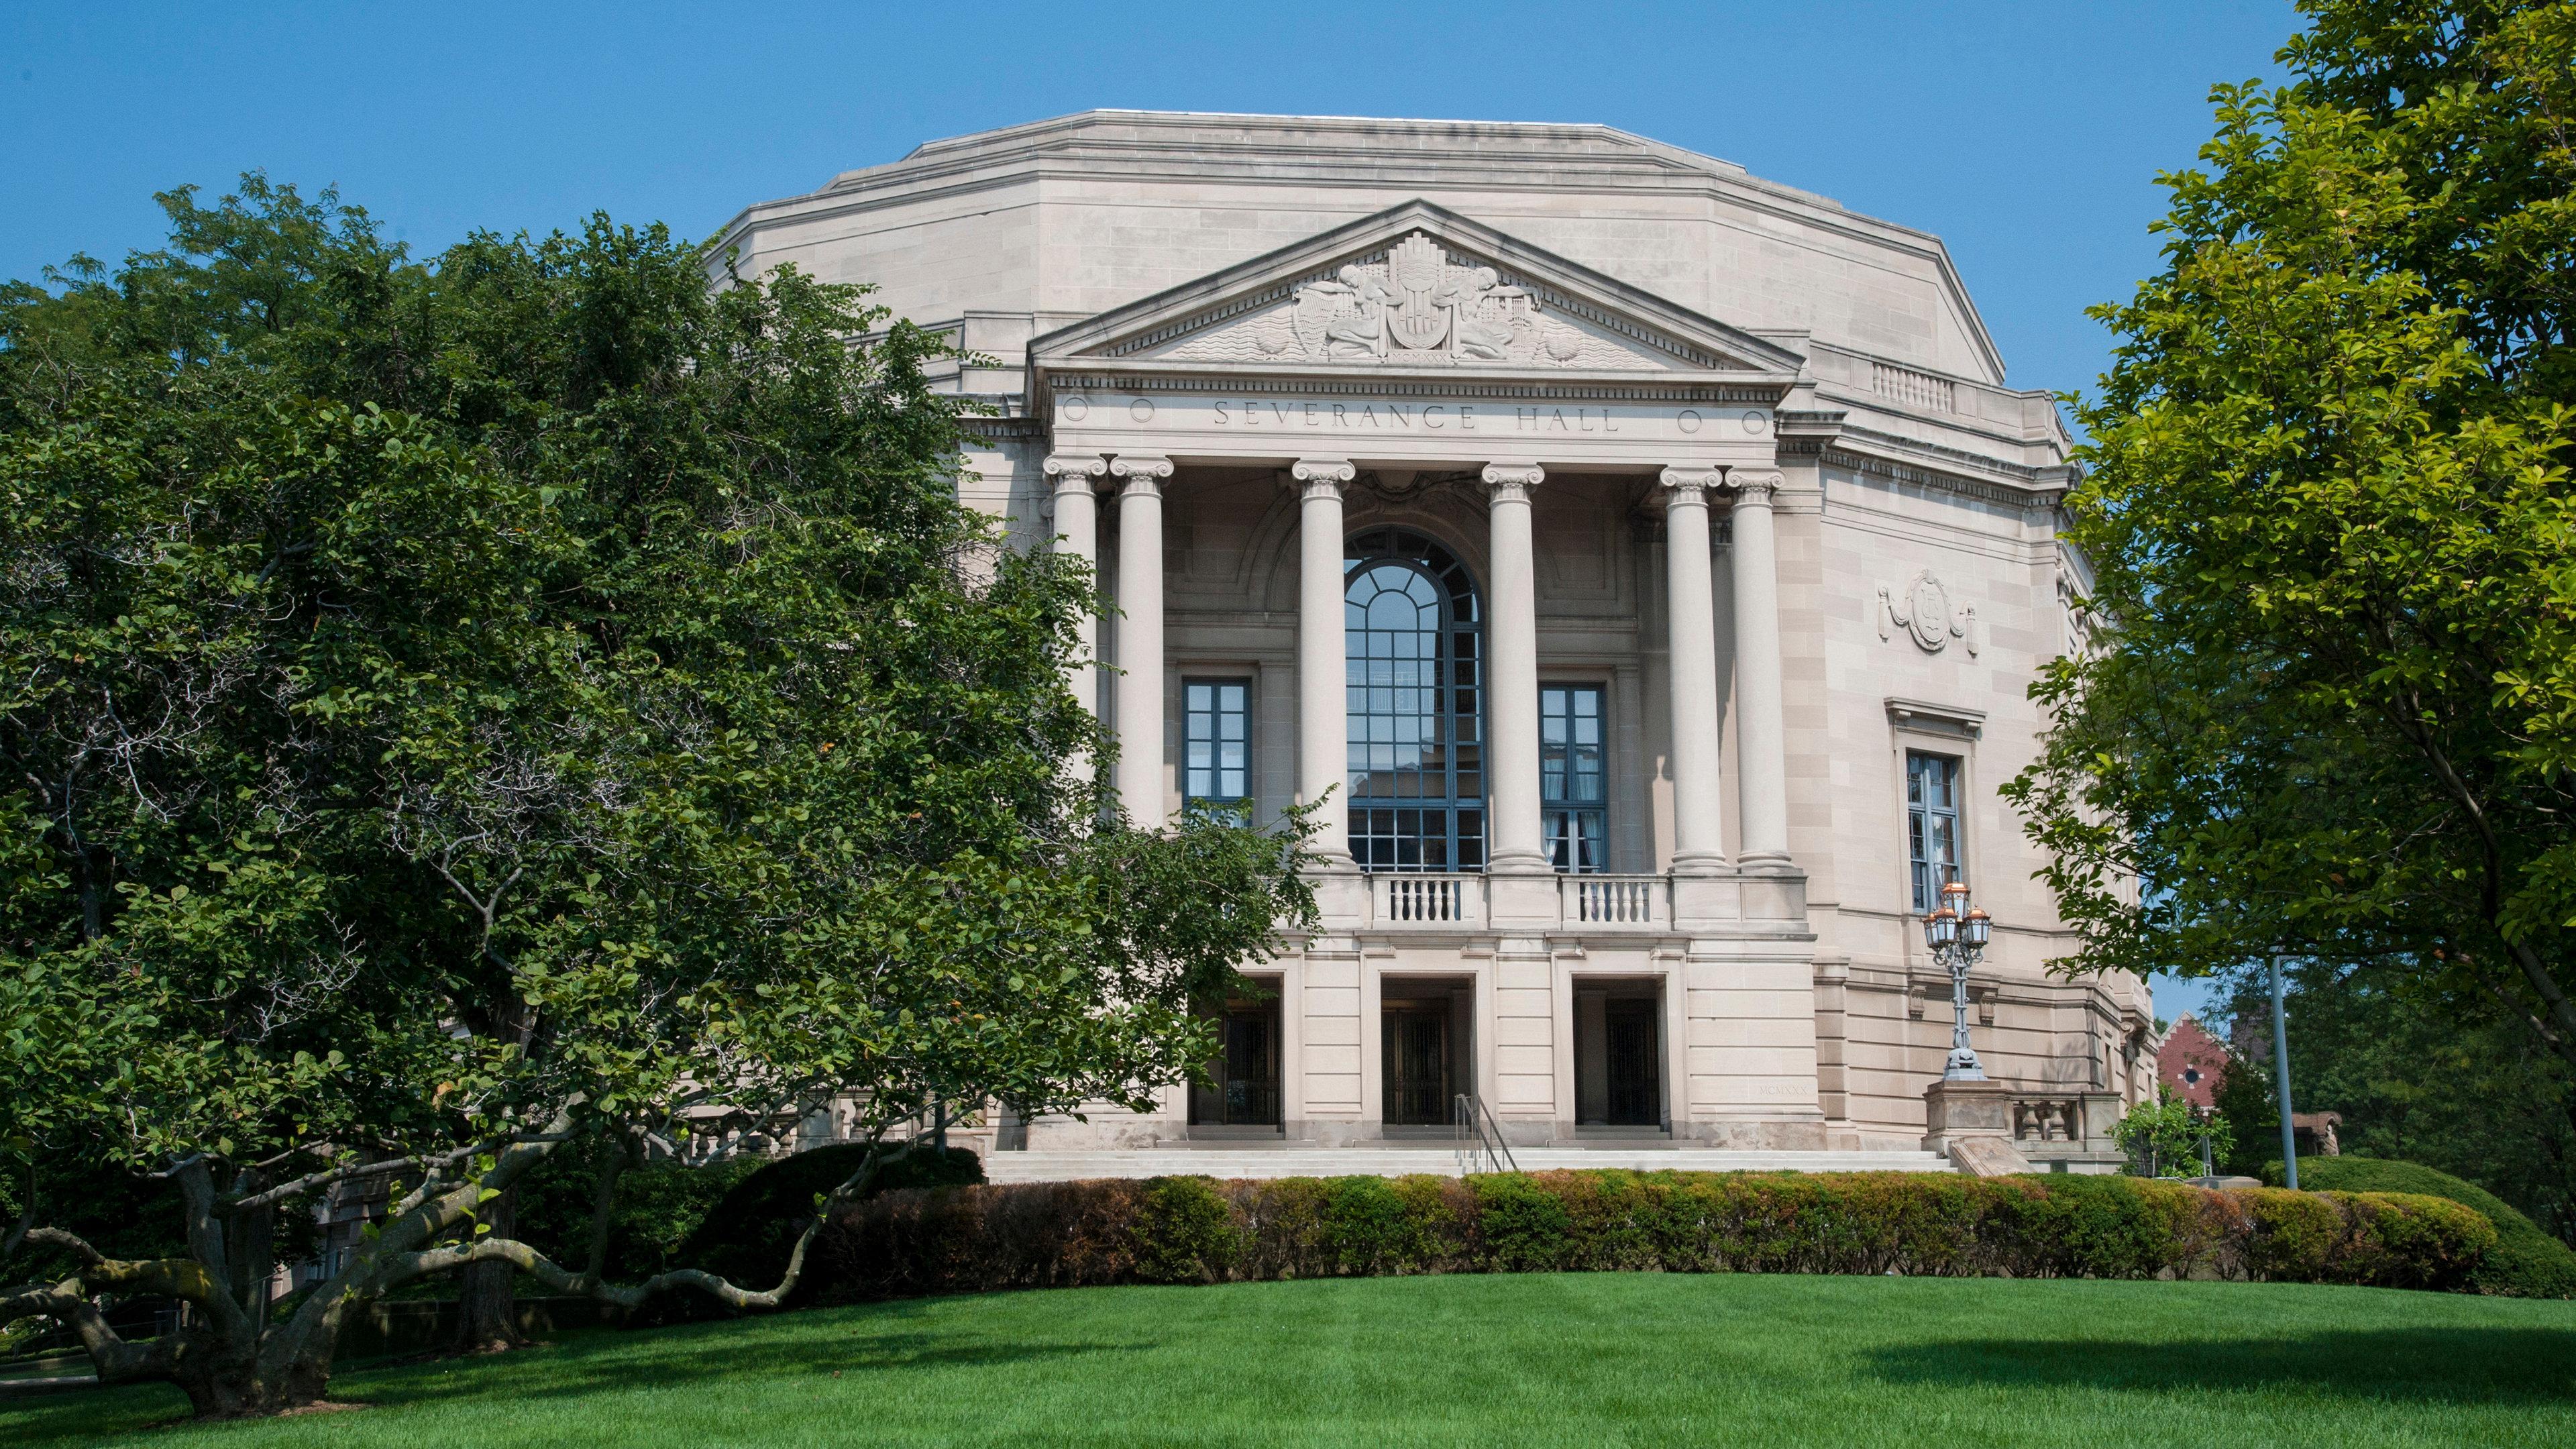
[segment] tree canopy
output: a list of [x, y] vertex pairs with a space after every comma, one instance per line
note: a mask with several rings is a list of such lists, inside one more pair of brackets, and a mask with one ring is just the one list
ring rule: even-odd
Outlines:
[[2009, 788], [2053, 860], [2047, 876], [2083, 942], [2079, 966], [2208, 973], [2276, 955], [2401, 978], [2427, 1008], [2475, 999], [2576, 1061], [2576, 823], [2576, 496], [2567, 473], [2576, 370], [2567, 303], [2575, 265], [2576, 6], [2310, 0], [2308, 30], [2282, 51], [2288, 82], [2220, 86], [2204, 166], [2169, 175], [2162, 269], [2127, 302], [2095, 311], [2119, 339], [2099, 394], [2078, 403], [2089, 475], [2067, 500], [2068, 534], [2094, 567], [2094, 647], [2049, 669], [2035, 691], [2055, 718], [2042, 757]]
[[[320, 1394], [339, 1316], [414, 1274], [504, 1258], [574, 1291], [610, 1292], [596, 1269], [554, 1265], [475, 1227], [475, 1212], [557, 1143], [589, 1133], [668, 1150], [697, 1122], [788, 1120], [840, 1098], [873, 1140], [943, 1099], [1049, 1113], [1148, 1101], [1212, 1049], [1195, 1006], [1312, 907], [1294, 872], [1301, 827], [1128, 829], [1067, 761], [1114, 747], [1063, 682], [1092, 580], [1054, 555], [1012, 551], [955, 493], [964, 409], [925, 378], [941, 340], [793, 269], [747, 278], [663, 231], [592, 219], [577, 236], [474, 236], [423, 265], [383, 239], [363, 211], [251, 176], [217, 205], [169, 192], [170, 244], [111, 269], [83, 258], [0, 301], [0, 897], [0, 1075], [12, 1185], [116, 1166], [174, 1174], [187, 1206], [185, 1258], [117, 1261], [45, 1223], [44, 1194], [15, 1206], [49, 1279], [0, 1293], [0, 1318], [47, 1312], [77, 1323], [107, 1374], [176, 1376], [206, 1412], [272, 1408]], [[275, 1213], [367, 1176], [396, 1183], [389, 1214], [333, 1281], [275, 1327], [260, 1296]], [[120, 1289], [195, 1301], [195, 1333], [122, 1344], [87, 1302]], [[698, 1285], [757, 1306], [767, 1296], [709, 1279]]]

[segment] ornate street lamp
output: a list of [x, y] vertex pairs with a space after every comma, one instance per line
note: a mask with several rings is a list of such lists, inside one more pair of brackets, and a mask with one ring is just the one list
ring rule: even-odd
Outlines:
[[1970, 906], [1968, 886], [1955, 880], [1943, 886], [1941, 905], [1924, 917], [1925, 938], [1932, 957], [1949, 971], [1953, 987], [1954, 1027], [1953, 1048], [1945, 1061], [1944, 1081], [1983, 1081], [1987, 1079], [1969, 1038], [1967, 977], [1988, 942], [1992, 921], [1984, 909]]

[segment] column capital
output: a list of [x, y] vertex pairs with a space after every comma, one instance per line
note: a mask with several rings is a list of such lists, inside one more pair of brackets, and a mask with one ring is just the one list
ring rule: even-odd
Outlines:
[[1356, 464], [1344, 459], [1316, 458], [1301, 458], [1294, 463], [1290, 471], [1296, 481], [1305, 485], [1304, 497], [1320, 497], [1319, 490], [1329, 490], [1333, 496], [1339, 496], [1342, 490], [1356, 478]]
[[1159, 492], [1160, 481], [1169, 477], [1175, 472], [1175, 465], [1168, 457], [1145, 455], [1119, 455], [1109, 465], [1110, 472], [1125, 480], [1122, 496], [1142, 492]]
[[1544, 482], [1545, 472], [1543, 467], [1535, 463], [1514, 463], [1490, 462], [1483, 467], [1481, 476], [1494, 501], [1527, 501], [1529, 491]]
[[1079, 487], [1088, 489], [1091, 480], [1103, 476], [1110, 466], [1104, 456], [1097, 454], [1056, 454], [1044, 458], [1042, 472], [1054, 481], [1058, 490]]
[[1770, 506], [1784, 481], [1783, 475], [1775, 471], [1730, 470], [1725, 477], [1732, 487], [1738, 503], [1762, 507]]
[[1727, 477], [1725, 469], [1714, 467], [1665, 467], [1659, 475], [1660, 485], [1671, 491], [1674, 501], [1689, 503], [1704, 502], [1708, 494], [1723, 486]]

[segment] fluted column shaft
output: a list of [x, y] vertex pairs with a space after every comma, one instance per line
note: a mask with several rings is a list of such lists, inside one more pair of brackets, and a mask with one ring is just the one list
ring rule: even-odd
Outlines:
[[1546, 475], [1535, 464], [1488, 464], [1481, 475], [1488, 488], [1491, 588], [1486, 689], [1488, 732], [1485, 753], [1489, 869], [1499, 874], [1544, 872], [1550, 867], [1542, 847], [1535, 615], [1535, 571], [1530, 496]]
[[[1093, 483], [1108, 471], [1105, 456], [1095, 455], [1049, 455], [1042, 468], [1054, 487], [1053, 552], [1080, 560], [1097, 575], [1097, 503]], [[1087, 610], [1076, 623], [1077, 646], [1066, 667], [1067, 685], [1079, 705], [1096, 716], [1101, 710], [1098, 686], [1098, 618]], [[1090, 781], [1095, 765], [1087, 751], [1069, 760], [1069, 771], [1077, 780]]]
[[1666, 515], [1671, 737], [1670, 767], [1674, 786], [1674, 873], [1705, 876], [1724, 866], [1718, 690], [1708, 494], [1723, 480], [1719, 470], [1666, 468], [1660, 476], [1668, 494]]
[[1347, 650], [1345, 636], [1344, 489], [1356, 475], [1356, 467], [1346, 460], [1308, 459], [1296, 462], [1291, 475], [1301, 484], [1297, 781], [1299, 803], [1316, 805], [1312, 848], [1330, 864], [1349, 862]]
[[1783, 864], [1789, 860], [1785, 778], [1785, 738], [1777, 563], [1774, 530], [1774, 500], [1781, 480], [1777, 473], [1738, 473], [1728, 476], [1735, 489], [1732, 540], [1743, 862], [1748, 865]]
[[1172, 475], [1173, 465], [1168, 458], [1119, 456], [1110, 465], [1112, 473], [1124, 480], [1120, 495], [1118, 586], [1121, 615], [1117, 661], [1120, 669], [1115, 692], [1119, 756], [1113, 779], [1121, 805], [1131, 824], [1147, 830], [1162, 826], [1167, 812], [1164, 748], [1164, 642], [1162, 481]]

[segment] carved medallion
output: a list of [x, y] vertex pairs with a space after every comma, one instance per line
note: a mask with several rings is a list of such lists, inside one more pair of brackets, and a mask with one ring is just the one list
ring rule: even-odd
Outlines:
[[1891, 637], [1890, 624], [1907, 632], [1918, 646], [1928, 652], [1940, 652], [1953, 637], [1961, 639], [1971, 657], [1980, 651], [1974, 629], [1976, 614], [1973, 604], [1954, 609], [1945, 586], [1931, 569], [1919, 571], [1900, 593], [1885, 584], [1877, 590], [1879, 629], [1882, 640]]

